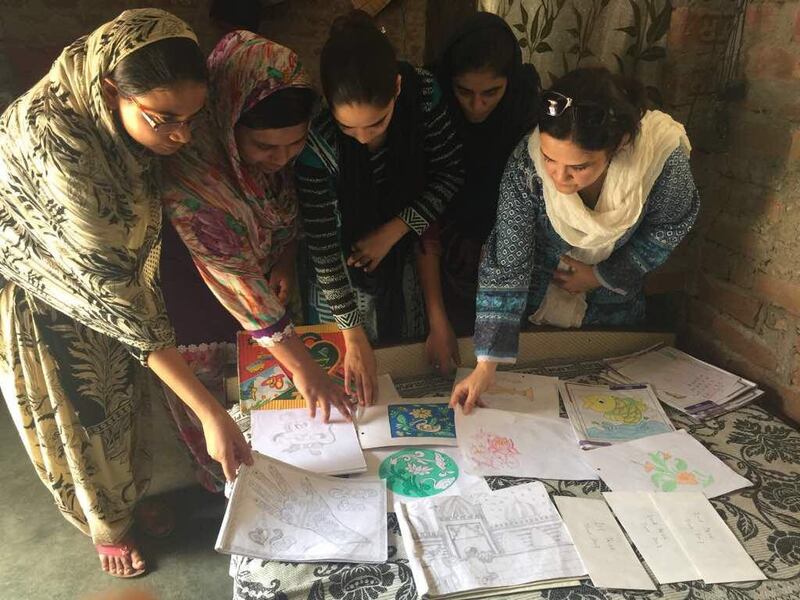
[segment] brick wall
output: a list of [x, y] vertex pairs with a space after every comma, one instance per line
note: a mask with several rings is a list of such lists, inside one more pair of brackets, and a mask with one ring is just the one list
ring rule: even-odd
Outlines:
[[692, 266], [687, 283], [688, 303], [680, 337], [683, 346], [760, 383], [769, 390], [771, 400], [789, 416], [800, 421], [800, 209], [800, 0], [751, 0], [744, 15], [739, 59], [733, 75], [747, 87], [725, 86], [720, 76], [731, 31], [735, 31], [738, 1], [677, 1], [669, 38], [671, 103], [677, 116], [685, 122], [694, 146], [693, 170], [701, 190], [703, 206], [698, 226], [683, 251]]

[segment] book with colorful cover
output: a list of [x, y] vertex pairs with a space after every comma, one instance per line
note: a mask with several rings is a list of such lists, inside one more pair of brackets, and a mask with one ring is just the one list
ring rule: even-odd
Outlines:
[[[243, 412], [259, 409], [276, 410], [296, 408], [304, 408], [306, 403], [292, 382], [292, 373], [280, 364], [268, 349], [257, 344], [248, 332], [241, 331], [237, 335], [237, 349], [240, 401], [240, 407]], [[297, 327], [296, 332], [315, 360], [333, 379], [343, 386], [344, 380], [344, 369], [345, 343], [342, 333], [334, 323], [321, 325]]]

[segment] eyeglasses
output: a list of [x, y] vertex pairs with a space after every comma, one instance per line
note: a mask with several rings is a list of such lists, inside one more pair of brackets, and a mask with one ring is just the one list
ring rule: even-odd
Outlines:
[[178, 121], [156, 121], [153, 117], [132, 95], [126, 98], [136, 105], [144, 120], [151, 128], [154, 132], [168, 135], [177, 131], [185, 127], [192, 127], [202, 113], [202, 111], [187, 119]]
[[609, 117], [613, 118], [613, 110], [605, 108], [598, 104], [590, 102], [577, 103], [571, 98], [558, 92], [552, 91], [545, 91], [542, 96], [542, 112], [544, 116], [551, 117], [558, 117], [563, 115], [568, 109], [572, 108], [572, 117], [576, 122], [589, 127], [598, 127], [604, 124]]

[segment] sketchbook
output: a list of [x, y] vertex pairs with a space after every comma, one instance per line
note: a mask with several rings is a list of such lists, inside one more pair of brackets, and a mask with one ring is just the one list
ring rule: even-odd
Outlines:
[[321, 474], [338, 475], [362, 472], [366, 470], [366, 465], [353, 424], [345, 420], [337, 410], [331, 411], [330, 423], [324, 423], [319, 417], [311, 419], [306, 408], [275, 411], [256, 410], [251, 412], [252, 447], [263, 454], [295, 466]]
[[674, 427], [661, 406], [657, 397], [649, 385], [590, 385], [560, 381], [559, 388], [564, 405], [580, 445], [585, 448], [604, 446], [667, 432], [674, 431]]
[[432, 598], [483, 598], [504, 592], [529, 590], [533, 585], [547, 583], [539, 588], [578, 584], [576, 579], [585, 575], [586, 570], [558, 513], [550, 500], [543, 484], [535, 482], [484, 494], [430, 498], [410, 503], [395, 503], [395, 509], [416, 587], [420, 596], [427, 594]]
[[241, 465], [214, 548], [219, 552], [269, 560], [300, 562], [385, 562], [388, 556], [385, 482], [378, 480], [349, 480], [320, 475], [287, 464], [253, 451], [254, 465]]
[[[494, 384], [485, 392], [481, 396], [481, 400], [487, 407], [509, 411], [519, 412], [547, 418], [559, 418], [558, 378], [529, 374], [501, 371], [497, 371], [495, 375]], [[458, 368], [455, 381], [457, 384], [471, 373], [472, 369]]]
[[448, 405], [449, 397], [400, 398], [389, 375], [380, 375], [379, 380], [379, 389], [376, 404], [364, 408], [357, 420], [358, 437], [363, 449], [398, 446], [441, 445], [456, 446], [456, 431], [453, 411]]

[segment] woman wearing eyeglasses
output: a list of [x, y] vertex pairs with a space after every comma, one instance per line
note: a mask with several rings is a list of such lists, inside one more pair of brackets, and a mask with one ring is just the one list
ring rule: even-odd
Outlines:
[[245, 329], [293, 372], [295, 382], [314, 416], [318, 402], [326, 422], [332, 405], [347, 417], [350, 403], [343, 389], [334, 383], [314, 360], [297, 336], [286, 304], [295, 281], [295, 250], [298, 231], [297, 200], [291, 165], [305, 144], [309, 122], [317, 98], [308, 76], [294, 51], [247, 31], [234, 31], [223, 37], [209, 56], [209, 119], [199, 128], [193, 146], [168, 161], [166, 205], [173, 227], [165, 227], [165, 255], [162, 262], [162, 277], [167, 303], [174, 320], [179, 344], [192, 344], [231, 339], [237, 329]]
[[320, 57], [321, 84], [329, 107], [313, 122], [308, 142], [295, 167], [303, 221], [316, 276], [310, 281], [309, 302], [313, 320], [334, 321], [343, 330], [347, 346], [345, 363], [348, 386], [352, 380], [360, 401], [369, 404], [376, 389], [375, 362], [369, 340], [385, 342], [422, 336], [425, 330], [425, 310], [414, 266], [417, 238], [437, 219], [462, 184], [461, 147], [432, 74], [397, 60], [391, 44], [364, 12], [355, 11], [336, 20]]
[[481, 249], [494, 224], [501, 176], [509, 156], [521, 138], [535, 127], [538, 117], [540, 94], [540, 79], [532, 64], [524, 64], [517, 40], [506, 21], [492, 13], [478, 12], [467, 19], [450, 40], [434, 69], [464, 146], [465, 183], [442, 217], [422, 238], [423, 251], [418, 262], [421, 279], [427, 282], [426, 304], [431, 322], [426, 347], [429, 362], [444, 375], [457, 366], [459, 359], [455, 336], [472, 335], [475, 322], [475, 303]]
[[523, 317], [534, 323], [567, 328], [588, 325], [627, 326], [641, 324], [646, 316], [642, 288], [644, 276], [664, 262], [693, 226], [699, 210], [699, 198], [689, 166], [690, 144], [683, 127], [663, 112], [644, 109], [644, 95], [641, 85], [599, 69], [578, 69], [559, 79], [543, 96], [539, 127], [521, 142], [512, 155], [502, 178], [496, 224], [487, 242], [481, 264], [474, 340], [478, 365], [473, 374], [455, 387], [450, 404], [461, 404], [468, 414], [492, 381], [497, 364], [516, 361], [519, 330]]
[[191, 139], [189, 124], [203, 109], [206, 93], [206, 68], [192, 31], [179, 19], [159, 9], [130, 10], [64, 49], [44, 78], [2, 113], [0, 124], [0, 388], [32, 462], [65, 518], [92, 537], [104, 571], [121, 578], [143, 574], [146, 565], [131, 534], [135, 507], [150, 481], [149, 422], [149, 378], [144, 365], [167, 383], [202, 420], [209, 451], [232, 479], [240, 462], [250, 460], [250, 450], [234, 422], [193, 375], [176, 351], [174, 338], [157, 281], [161, 206], [158, 157], [176, 152]]

